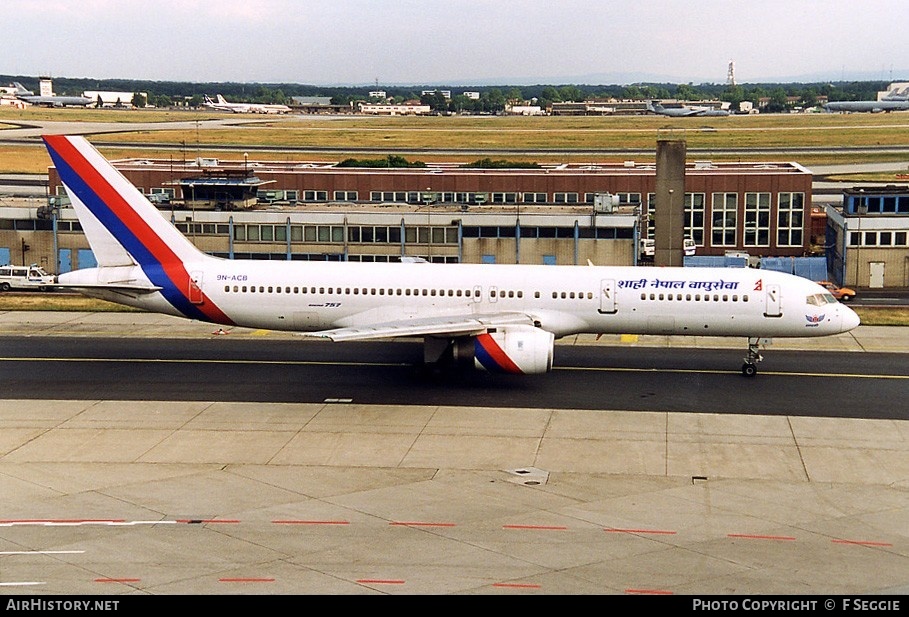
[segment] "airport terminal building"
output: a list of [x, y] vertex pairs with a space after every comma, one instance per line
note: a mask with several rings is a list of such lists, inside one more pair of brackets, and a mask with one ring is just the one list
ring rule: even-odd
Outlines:
[[[403, 257], [419, 257], [435, 262], [630, 265], [638, 262], [641, 239], [655, 237], [656, 164], [639, 162], [544, 165], [530, 168], [480, 169], [447, 162], [407, 168], [354, 168], [323, 161], [264, 162], [199, 159], [183, 162], [127, 158], [113, 163], [128, 179], [158, 203], [160, 211], [205, 252], [230, 258], [361, 261], [395, 261]], [[795, 163], [722, 163], [700, 161], [685, 163], [684, 234], [695, 241], [698, 256], [722, 256], [731, 250], [756, 256], [795, 257], [805, 255], [815, 236], [825, 232], [811, 228], [812, 172]], [[53, 167], [49, 169], [48, 204], [32, 208], [2, 208], [0, 214], [0, 261], [38, 263], [54, 273], [93, 265], [93, 257]]]
[[826, 238], [828, 269], [833, 279], [846, 286], [872, 289], [891, 288], [909, 288], [909, 186], [892, 185], [875, 188], [853, 188], [844, 191], [842, 204], [827, 206], [827, 231]]

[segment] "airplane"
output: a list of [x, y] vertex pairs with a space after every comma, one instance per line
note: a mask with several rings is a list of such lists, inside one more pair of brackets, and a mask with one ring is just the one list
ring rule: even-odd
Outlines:
[[404, 258], [398, 263], [232, 260], [204, 254], [82, 136], [44, 135], [44, 141], [93, 252], [97, 266], [59, 274], [54, 284], [90, 296], [154, 312], [227, 326], [297, 332], [302, 337], [340, 341], [423, 336], [424, 366], [438, 371], [462, 367], [511, 374], [540, 374], [552, 371], [555, 339], [580, 334], [623, 334], [740, 337], [748, 339], [742, 374], [755, 376], [762, 346], [773, 337], [817, 337], [844, 333], [859, 326], [859, 316], [814, 281], [786, 273], [759, 269], [573, 265], [439, 264]]
[[210, 108], [221, 111], [229, 111], [235, 113], [245, 113], [249, 112], [249, 105], [242, 103], [229, 103], [219, 94], [217, 103], [211, 99], [208, 95], [204, 95], [204, 99], [203, 105]]
[[84, 107], [97, 102], [90, 98], [79, 96], [46, 96], [38, 95], [24, 87], [20, 82], [14, 82], [10, 85], [16, 89], [16, 97], [21, 100], [36, 105], [50, 106], [54, 107], [77, 106]]
[[909, 110], [909, 92], [899, 93], [892, 91], [879, 100], [871, 101], [840, 101], [827, 103], [824, 107], [827, 112], [865, 112], [876, 113], [896, 111], [905, 111]]
[[287, 113], [292, 110], [287, 105], [272, 104], [242, 103], [229, 103], [222, 95], [217, 94], [217, 101], [213, 101], [208, 95], [204, 95], [204, 101], [203, 105], [217, 110], [228, 111], [235, 113], [257, 113], [272, 114]]
[[653, 113], [674, 117], [711, 116], [729, 116], [730, 112], [724, 109], [707, 106], [688, 106], [666, 107], [655, 101], [648, 103], [647, 109]]

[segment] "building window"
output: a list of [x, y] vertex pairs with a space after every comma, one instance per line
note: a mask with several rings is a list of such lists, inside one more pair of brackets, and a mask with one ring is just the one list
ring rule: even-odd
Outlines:
[[686, 220], [685, 229], [685, 236], [692, 239], [697, 246], [704, 246], [705, 242], [704, 232], [705, 228], [705, 193], [686, 193], [685, 198], [685, 216]]
[[578, 204], [578, 193], [570, 192], [557, 192], [553, 194], [554, 203], [559, 204]]
[[491, 192], [491, 203], [498, 204], [513, 204], [517, 203], [518, 193], [510, 192]]
[[358, 201], [358, 191], [334, 191], [334, 200], [339, 201]]
[[547, 203], [547, 193], [532, 192], [534, 193], [523, 193], [523, 203]]
[[788, 246], [803, 246], [804, 197], [804, 193], [796, 193], [780, 192], [778, 199], [777, 226], [777, 246], [783, 247]]
[[745, 193], [744, 224], [744, 246], [770, 246], [770, 213], [771, 193]]
[[737, 204], [738, 197], [737, 193], [712, 193], [712, 217], [711, 242], [713, 246], [736, 246]]
[[303, 192], [303, 200], [308, 202], [317, 201], [323, 202], [327, 200], [327, 191], [308, 190]]

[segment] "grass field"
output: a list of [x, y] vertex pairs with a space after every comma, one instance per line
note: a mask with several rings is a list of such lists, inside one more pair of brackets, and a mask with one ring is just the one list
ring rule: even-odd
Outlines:
[[[821, 147], [830, 148], [894, 146], [909, 146], [909, 112], [882, 114], [774, 114], [704, 118], [672, 118], [661, 116], [597, 117], [516, 117], [464, 116], [442, 117], [283, 116], [268, 118], [238, 114], [187, 111], [39, 109], [0, 109], [0, 129], [40, 120], [122, 123], [123, 132], [88, 135], [93, 142], [180, 145], [189, 156], [224, 156], [223, 147], [281, 146], [420, 150], [434, 148], [453, 150], [453, 155], [407, 155], [410, 160], [468, 161], [478, 158], [470, 149], [498, 149], [516, 151], [559, 150], [548, 154], [508, 154], [497, 158], [544, 163], [585, 161], [622, 162], [629, 155], [605, 152], [614, 149], [654, 150], [659, 139], [684, 139], [689, 149], [736, 149], [789, 147]], [[45, 173], [49, 162], [44, 148], [37, 143], [0, 147], [0, 173]], [[904, 154], [843, 152], [834, 154], [800, 156], [797, 161], [804, 165], [868, 162], [904, 161]], [[135, 156], [158, 158], [173, 156], [175, 151], [102, 146], [98, 147], [108, 159]], [[712, 160], [778, 161], [780, 156], [746, 154], [710, 154]], [[312, 155], [293, 155], [256, 152], [254, 159], [313, 159]], [[178, 130], [163, 127], [165, 123], [174, 121], [197, 123], [194, 127]], [[235, 126], [212, 128], [203, 126], [206, 120], [230, 120]], [[162, 124], [161, 130], [135, 129], [129, 126], [138, 122]], [[319, 158], [336, 161], [347, 156], [342, 152]], [[604, 150], [602, 155], [577, 152]]]

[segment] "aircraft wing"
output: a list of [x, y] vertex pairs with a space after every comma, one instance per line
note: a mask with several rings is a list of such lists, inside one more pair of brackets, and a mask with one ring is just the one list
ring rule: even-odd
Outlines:
[[533, 319], [528, 315], [521, 313], [480, 314], [451, 315], [423, 318], [405, 319], [369, 325], [346, 327], [311, 332], [299, 333], [303, 337], [327, 339], [334, 341], [365, 340], [370, 339], [430, 335], [461, 336], [483, 333], [489, 328], [519, 324], [533, 325]]

